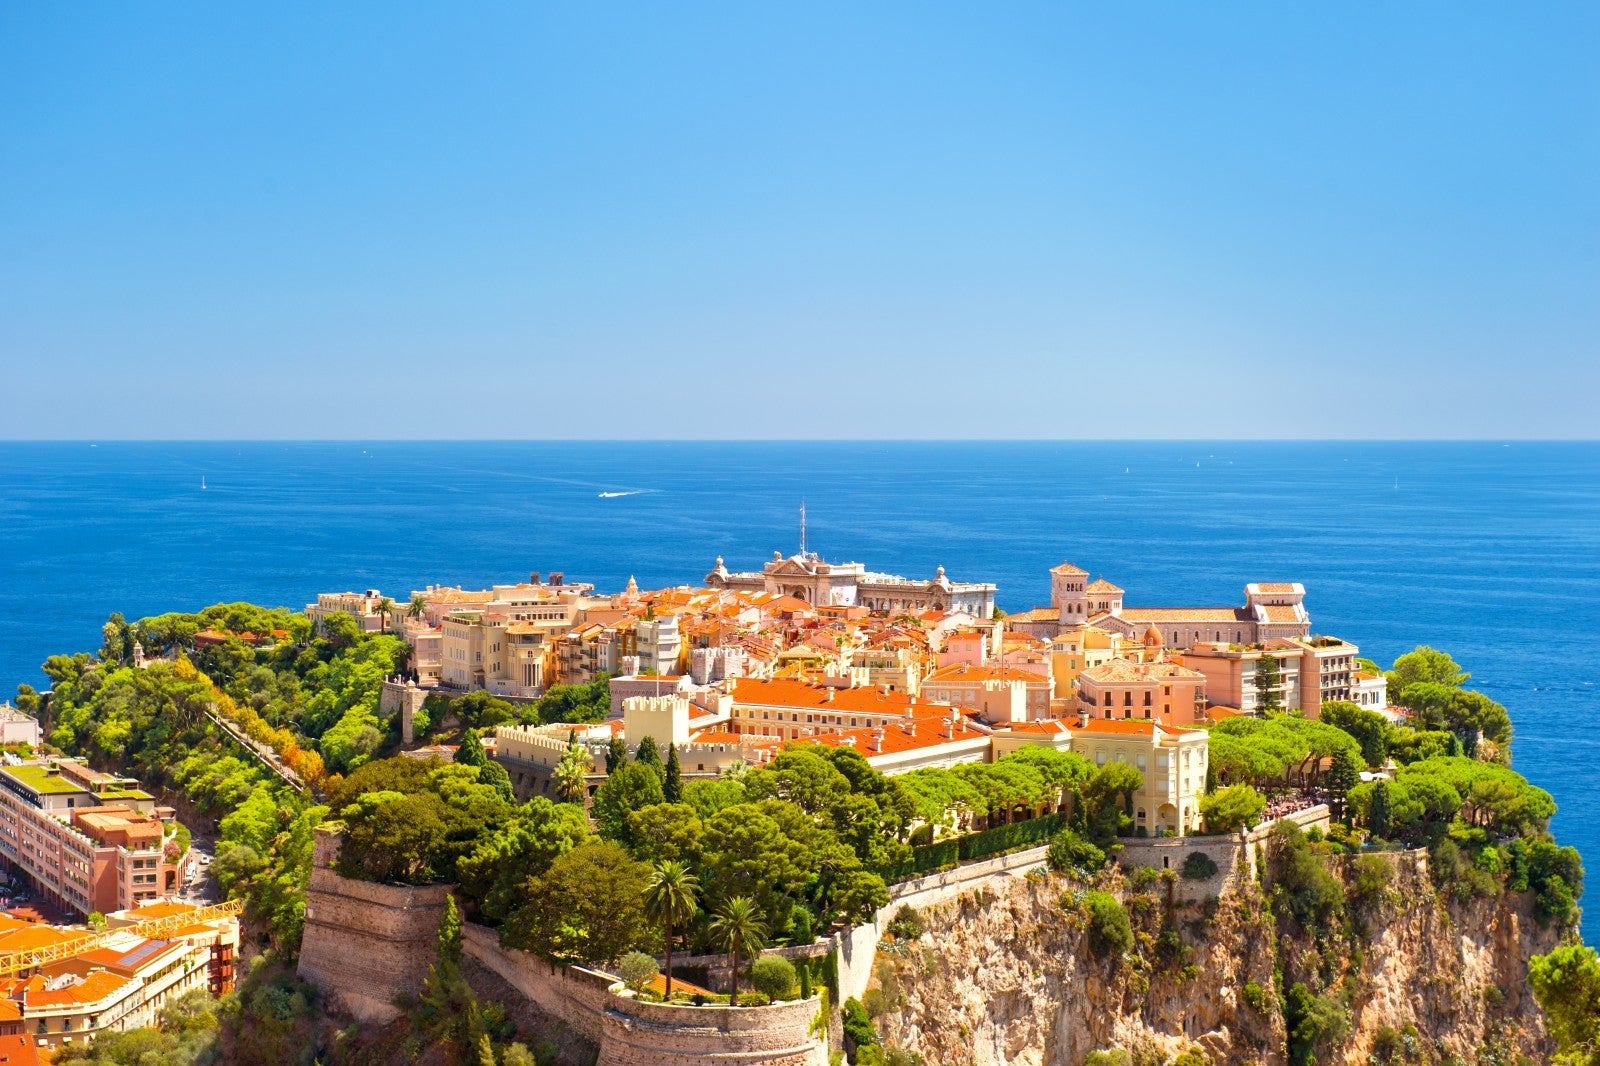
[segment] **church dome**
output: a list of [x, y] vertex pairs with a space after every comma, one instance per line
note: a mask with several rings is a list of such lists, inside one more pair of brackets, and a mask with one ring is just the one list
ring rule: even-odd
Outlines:
[[1164, 639], [1160, 631], [1155, 625], [1151, 625], [1147, 629], [1144, 635], [1143, 640], [1144, 645], [1148, 648], [1164, 647]]

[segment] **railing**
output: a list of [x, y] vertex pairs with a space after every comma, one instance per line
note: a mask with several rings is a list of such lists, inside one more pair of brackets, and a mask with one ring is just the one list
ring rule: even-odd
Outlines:
[[112, 937], [124, 933], [155, 939], [188, 926], [238, 914], [243, 910], [243, 900], [232, 900], [159, 918], [145, 920], [125, 926], [85, 935], [40, 948], [0, 953], [0, 977], [12, 977], [47, 963], [73, 957], [99, 947]]

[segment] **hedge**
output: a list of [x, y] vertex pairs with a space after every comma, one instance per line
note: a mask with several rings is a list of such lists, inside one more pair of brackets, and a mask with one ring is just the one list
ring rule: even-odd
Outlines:
[[1047, 842], [1067, 823], [1065, 814], [1055, 813], [1036, 818], [995, 827], [984, 831], [915, 847], [909, 862], [884, 869], [882, 875], [886, 883], [892, 884], [970, 861]]

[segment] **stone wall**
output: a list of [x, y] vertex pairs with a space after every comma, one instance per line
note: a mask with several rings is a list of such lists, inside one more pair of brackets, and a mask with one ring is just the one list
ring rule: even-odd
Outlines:
[[1117, 863], [1129, 871], [1144, 865], [1158, 870], [1173, 869], [1181, 874], [1185, 863], [1192, 853], [1205, 853], [1217, 866], [1217, 872], [1209, 878], [1195, 880], [1180, 876], [1175, 891], [1176, 899], [1198, 902], [1223, 895], [1235, 878], [1253, 878], [1255, 873], [1253, 849], [1244, 847], [1238, 834], [1223, 836], [1192, 836], [1154, 840], [1122, 839], [1123, 849], [1116, 856]]
[[827, 1043], [808, 1032], [820, 1006], [816, 999], [751, 1008], [697, 1007], [641, 1003], [607, 991], [615, 982], [610, 976], [580, 967], [555, 968], [528, 953], [500, 947], [496, 931], [469, 923], [464, 926], [464, 953], [500, 977], [546, 1014], [598, 1045], [598, 1066], [826, 1066]]
[[305, 930], [298, 969], [301, 976], [322, 988], [359, 1020], [385, 1022], [399, 1015], [394, 999], [418, 992], [437, 951], [437, 937], [448, 891], [447, 886], [401, 886], [376, 884], [344, 878], [334, 871], [340, 839], [337, 831], [320, 827], [316, 832], [311, 880], [306, 892]]

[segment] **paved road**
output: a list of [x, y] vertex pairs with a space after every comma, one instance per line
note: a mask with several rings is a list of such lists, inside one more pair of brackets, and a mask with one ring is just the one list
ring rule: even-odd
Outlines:
[[[179, 898], [185, 902], [200, 904], [220, 902], [221, 892], [208, 863], [202, 861], [202, 856], [206, 859], [213, 858], [213, 845], [195, 838], [191, 843], [187, 867], [184, 872], [184, 886]], [[190, 868], [194, 870], [193, 877], [189, 872]]]

